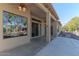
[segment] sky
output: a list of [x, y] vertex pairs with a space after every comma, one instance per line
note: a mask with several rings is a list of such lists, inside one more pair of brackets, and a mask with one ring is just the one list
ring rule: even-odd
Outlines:
[[60, 21], [61, 21], [62, 25], [64, 25], [74, 17], [79, 17], [79, 4], [77, 3], [54, 3], [52, 4], [58, 16]]

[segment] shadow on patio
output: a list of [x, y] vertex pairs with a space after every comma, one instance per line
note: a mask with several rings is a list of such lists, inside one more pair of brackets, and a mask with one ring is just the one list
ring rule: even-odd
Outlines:
[[36, 54], [38, 52], [44, 47], [47, 45], [47, 42], [39, 38], [40, 39], [32, 39], [30, 43], [26, 44], [21, 46], [8, 51], [0, 52], [0, 55], [3, 56], [32, 56]]

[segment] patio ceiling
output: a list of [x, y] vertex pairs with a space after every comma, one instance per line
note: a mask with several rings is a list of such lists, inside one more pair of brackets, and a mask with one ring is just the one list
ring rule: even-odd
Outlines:
[[[36, 5], [32, 3], [31, 4], [30, 2], [29, 7], [31, 11], [31, 13], [32, 15], [37, 17], [41, 19], [46, 19], [46, 15], [45, 11], [44, 11]], [[27, 4], [26, 3], [26, 5], [27, 5]]]
[[31, 11], [32, 15], [34, 15], [40, 18], [45, 19], [46, 18], [46, 14], [44, 13], [45, 12], [40, 9], [36, 7], [31, 7]]

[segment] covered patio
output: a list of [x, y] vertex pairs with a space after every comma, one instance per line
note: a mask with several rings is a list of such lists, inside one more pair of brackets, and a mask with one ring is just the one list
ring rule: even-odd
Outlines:
[[[33, 25], [31, 28], [32, 30], [31, 30], [31, 39], [39, 39], [39, 40], [42, 39], [42, 40], [45, 40], [45, 41], [50, 42], [51, 40], [55, 38], [58, 32], [57, 31], [59, 28], [57, 29], [58, 24], [57, 23], [58, 22], [58, 16], [56, 15], [55, 11], [51, 5], [51, 4], [43, 4], [43, 5], [42, 4], [26, 4], [26, 7], [28, 5], [30, 7], [31, 19], [30, 21], [31, 21], [31, 25]], [[34, 27], [35, 25], [34, 25], [35, 23], [38, 25], [37, 28], [36, 28], [37, 30], [35, 30], [35, 28]], [[37, 31], [35, 32], [35, 31]], [[38, 34], [37, 34], [38, 33]]]
[[0, 32], [0, 51], [7, 51], [9, 50], [25, 44], [27, 44], [34, 40], [34, 41], [41, 40], [45, 42], [51, 42], [51, 40], [55, 38], [57, 35], [57, 33], [60, 31], [56, 31], [60, 28], [58, 28], [58, 24], [57, 24], [59, 19], [53, 7], [50, 3], [46, 4], [48, 3], [44, 4], [40, 3], [28, 3], [30, 4], [26, 3], [13, 3], [15, 4], [9, 3], [11, 4], [7, 3], [3, 3], [5, 4], [0, 4], [0, 12], [1, 10], [0, 19], [1, 19], [0, 22], [0, 29], [1, 27]]

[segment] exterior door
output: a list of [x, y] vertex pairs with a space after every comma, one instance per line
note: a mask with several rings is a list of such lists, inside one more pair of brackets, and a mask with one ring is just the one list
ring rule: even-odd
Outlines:
[[32, 22], [32, 37], [39, 36], [39, 27], [38, 23], [36, 23]]

